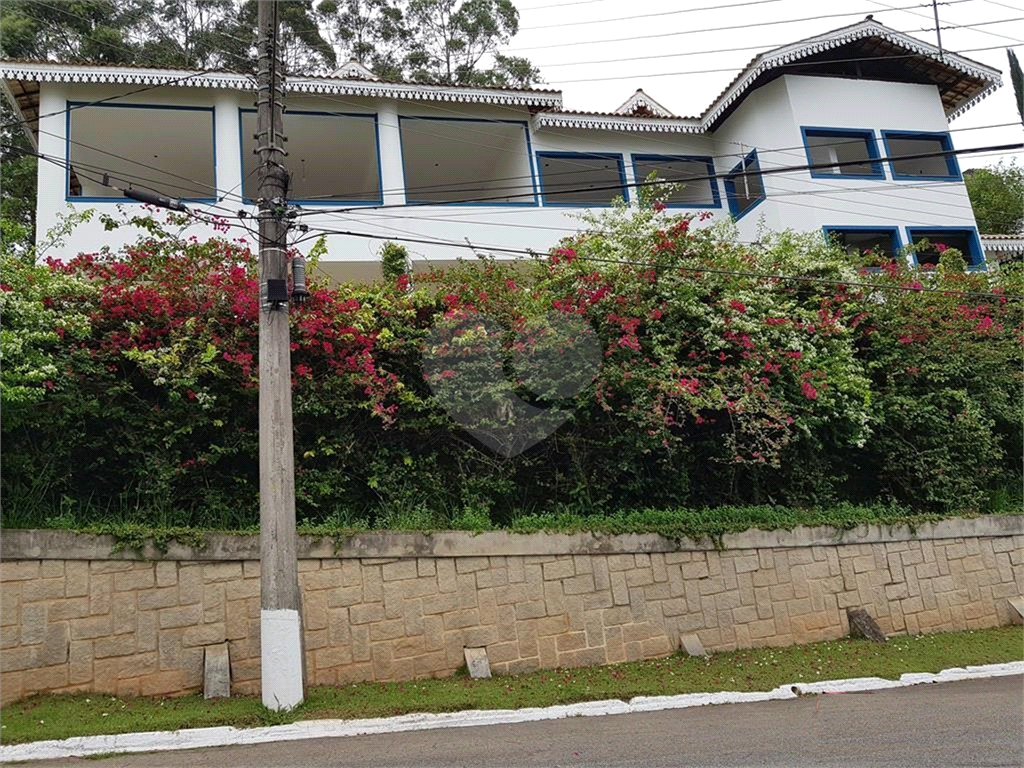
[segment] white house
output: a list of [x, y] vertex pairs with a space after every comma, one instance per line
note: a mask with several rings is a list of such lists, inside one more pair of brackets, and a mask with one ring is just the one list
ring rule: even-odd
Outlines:
[[[640, 90], [612, 114], [567, 111], [557, 90], [433, 86], [381, 81], [354, 62], [326, 77], [289, 77], [284, 128], [291, 177], [290, 202], [302, 208], [301, 223], [339, 233], [331, 235], [325, 267], [337, 277], [357, 279], [379, 274], [378, 250], [385, 240], [406, 238], [416, 267], [462, 257], [468, 244], [501, 257], [547, 248], [581, 225], [575, 216], [583, 210], [607, 205], [615, 195], [630, 200], [650, 173], [685, 183], [668, 204], [736, 219], [741, 239], [754, 240], [762, 229], [825, 230], [852, 247], [893, 250], [924, 237], [960, 248], [976, 266], [985, 262], [948, 123], [1001, 85], [1000, 72], [868, 20], [761, 54], [697, 117], [675, 116]], [[41, 156], [38, 175], [38, 231], [42, 234], [69, 208], [105, 211], [136, 206], [121, 190], [135, 186], [184, 200], [197, 213], [253, 212], [256, 182], [254, 81], [242, 74], [0, 61], [3, 90], [16, 105]], [[107, 233], [97, 219], [81, 226], [59, 256], [117, 245], [135, 236], [124, 229]]]

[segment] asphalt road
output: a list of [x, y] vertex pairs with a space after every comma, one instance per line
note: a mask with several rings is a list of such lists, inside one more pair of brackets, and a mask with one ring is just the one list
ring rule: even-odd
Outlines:
[[857, 693], [810, 696], [794, 700], [713, 706], [659, 712], [331, 739], [325, 739], [60, 762], [99, 768], [271, 766], [318, 767], [491, 766], [495, 768], [628, 766], [638, 768], [658, 766], [787, 766], [843, 766], [954, 768], [958, 766], [1024, 766], [1024, 677], [1014, 676]]

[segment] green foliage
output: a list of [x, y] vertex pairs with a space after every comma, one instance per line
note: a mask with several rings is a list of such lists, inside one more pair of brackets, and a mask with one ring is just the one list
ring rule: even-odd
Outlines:
[[381, 258], [383, 278], [386, 283], [393, 283], [403, 276], [408, 274], [408, 250], [404, 246], [391, 242], [386, 242], [381, 248], [380, 254]]
[[[862, 277], [848, 255], [817, 237], [780, 233], [751, 246], [737, 243], [730, 225], [699, 226], [693, 217], [672, 215], [647, 194], [640, 209], [613, 208], [547, 255], [516, 263], [480, 259], [420, 278], [410, 291], [403, 277], [374, 286], [311, 287], [311, 300], [291, 313], [297, 514], [307, 530], [573, 525], [715, 537], [738, 527], [796, 525], [803, 517], [824, 514], [841, 527], [853, 521], [925, 519], [921, 515], [1003, 510], [1019, 503], [1024, 454], [1020, 315], [1021, 271], [1010, 266], [993, 273], [964, 273], [962, 256], [948, 248], [939, 267], [924, 273], [893, 263]], [[246, 529], [257, 523], [256, 287], [253, 255], [242, 242], [182, 240], [173, 214], [166, 221], [136, 219], [147, 235], [118, 254], [82, 256], [65, 266], [35, 267], [10, 250], [4, 254], [3, 359], [3, 525], [122, 525]], [[505, 454], [492, 452], [455, 421], [435, 391], [449, 392], [484, 425], [519, 439], [551, 415], [550, 435]], [[591, 329], [601, 367], [578, 381], [581, 337], [552, 334], [552, 316]], [[458, 353], [450, 370], [425, 367], [423, 355], [446, 344]]]
[[984, 234], [1016, 234], [1024, 231], [1024, 168], [1020, 167], [1015, 158], [1012, 162], [1001, 161], [997, 164], [986, 168], [975, 169], [964, 174], [964, 180], [979, 229]]
[[1021, 68], [1018, 58], [1012, 49], [1008, 48], [1007, 53], [1014, 95], [1018, 111], [1022, 124], [1024, 124], [1024, 73]]

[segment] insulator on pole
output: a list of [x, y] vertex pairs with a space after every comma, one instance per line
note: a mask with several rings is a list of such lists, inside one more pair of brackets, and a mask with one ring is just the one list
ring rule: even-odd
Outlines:
[[306, 283], [306, 263], [304, 258], [301, 254], [293, 257], [292, 262], [292, 291], [291, 298], [294, 303], [301, 304], [305, 302], [310, 296]]
[[174, 199], [144, 190], [134, 189], [127, 189], [122, 190], [126, 197], [147, 204], [176, 211], [187, 212], [187, 207], [179, 200]]

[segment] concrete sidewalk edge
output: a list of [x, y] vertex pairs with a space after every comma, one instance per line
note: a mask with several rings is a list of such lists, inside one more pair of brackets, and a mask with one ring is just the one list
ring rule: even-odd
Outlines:
[[606, 700], [548, 707], [511, 710], [474, 710], [436, 714], [417, 713], [393, 717], [356, 720], [310, 720], [285, 725], [243, 729], [229, 726], [170, 731], [76, 737], [0, 747], [0, 763], [80, 757], [102, 754], [144, 752], [255, 744], [317, 738], [331, 738], [446, 728], [518, 723], [581, 716], [585, 717], [676, 709], [720, 704], [791, 699], [808, 695], [889, 689], [923, 684], [1024, 674], [1024, 660], [1006, 663], [946, 669], [938, 673], [904, 673], [898, 681], [872, 677], [782, 685], [771, 691], [702, 693], [665, 696], [639, 696], [628, 701]]

